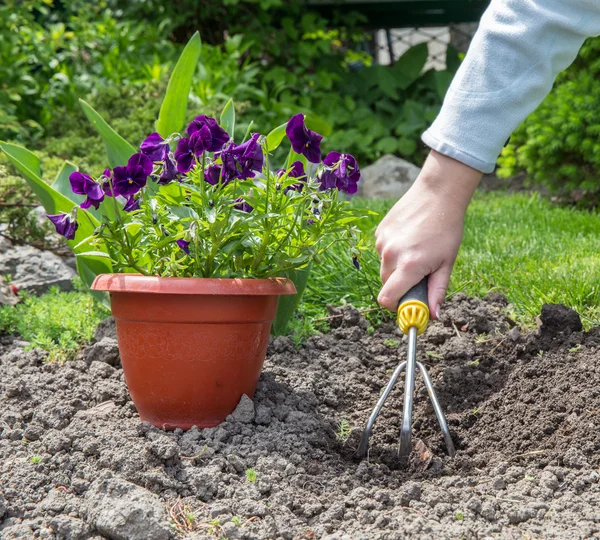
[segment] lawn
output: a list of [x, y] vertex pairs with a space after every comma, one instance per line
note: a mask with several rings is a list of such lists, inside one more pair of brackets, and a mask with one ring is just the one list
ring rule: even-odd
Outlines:
[[[600, 223], [597, 213], [558, 207], [534, 194], [508, 194], [498, 193], [477, 194], [468, 211], [463, 242], [450, 283], [449, 293], [463, 292], [481, 297], [492, 291], [504, 293], [513, 305], [514, 315], [522, 325], [532, 325], [543, 303], [563, 303], [580, 312], [586, 326], [600, 324]], [[329, 253], [324, 263], [315, 268], [303, 308], [310, 314], [316, 313], [324, 304], [345, 301], [366, 309], [375, 307], [371, 291], [376, 292], [380, 287], [378, 259], [374, 254], [367, 253], [360, 273], [353, 269], [346, 247], [338, 246]], [[382, 215], [392, 206], [393, 202], [356, 200], [353, 204], [367, 206]], [[374, 218], [362, 224], [363, 231], [371, 238], [380, 218]]]
[[[543, 303], [564, 303], [580, 312], [586, 327], [600, 324], [600, 223], [597, 213], [558, 207], [534, 194], [487, 193], [478, 195], [469, 208], [464, 239], [451, 281], [449, 294], [460, 292], [482, 297], [491, 291], [504, 293], [511, 303], [514, 317], [524, 326], [533, 325]], [[16, 308], [0, 307], [0, 330], [18, 333], [35, 345], [48, 350], [53, 358], [63, 359], [72, 357], [82, 341], [89, 340], [96, 325], [109, 312], [97, 306], [84, 292], [60, 293], [55, 291], [39, 298], [29, 297]], [[314, 267], [300, 310], [302, 316], [294, 322], [292, 329], [299, 341], [316, 330], [326, 327], [326, 304], [350, 303], [365, 311], [375, 324], [381, 316], [374, 299], [380, 287], [378, 259], [373, 247], [362, 255], [360, 272], [352, 264], [350, 246], [336, 243]], [[380, 219], [393, 203], [389, 201], [371, 201], [357, 199], [351, 203], [359, 207], [367, 207], [379, 214], [364, 221], [361, 226], [367, 242], [373, 245], [373, 233]]]

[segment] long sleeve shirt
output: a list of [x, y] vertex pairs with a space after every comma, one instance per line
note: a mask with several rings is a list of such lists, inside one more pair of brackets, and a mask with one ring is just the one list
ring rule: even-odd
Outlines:
[[600, 35], [600, 0], [492, 0], [482, 19], [464, 60], [459, 68], [447, 93], [439, 115], [431, 126], [422, 136], [423, 142], [431, 148], [482, 172], [492, 172], [500, 152], [514, 130], [541, 102], [550, 91], [557, 75], [573, 62], [586, 37]]

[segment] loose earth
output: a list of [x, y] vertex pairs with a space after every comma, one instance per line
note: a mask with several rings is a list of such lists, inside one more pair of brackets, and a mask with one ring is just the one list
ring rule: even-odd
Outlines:
[[481, 301], [458, 294], [446, 304], [441, 322], [434, 322], [418, 342], [418, 357], [427, 367], [447, 416], [458, 454], [449, 459], [421, 378], [417, 376], [413, 431], [415, 450], [407, 469], [397, 459], [403, 382], [397, 384], [375, 425], [368, 459], [358, 460], [355, 454], [365, 422], [393, 370], [406, 355], [406, 342], [391, 321], [374, 331], [353, 307], [332, 310], [332, 332], [312, 338], [297, 350], [287, 337], [272, 340], [255, 399], [244, 396], [235, 412], [216, 429], [165, 432], [140, 421], [126, 388], [118, 354], [114, 324], [109, 319], [99, 326], [93, 343], [67, 364], [46, 363], [45, 354], [10, 336], [0, 336], [0, 538], [165, 540], [171, 538], [291, 539], [512, 538], [600, 538], [600, 364], [600, 327], [584, 334], [578, 314], [562, 306], [543, 306], [538, 331], [522, 332], [506, 315], [506, 300], [498, 294]]

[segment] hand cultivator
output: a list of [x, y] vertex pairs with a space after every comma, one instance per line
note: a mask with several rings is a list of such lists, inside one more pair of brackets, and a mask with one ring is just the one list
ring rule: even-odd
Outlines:
[[445, 417], [425, 367], [422, 363], [416, 361], [416, 348], [417, 336], [424, 332], [429, 322], [429, 310], [427, 302], [428, 294], [428, 282], [427, 277], [410, 290], [400, 301], [398, 309], [398, 324], [403, 333], [408, 335], [408, 347], [407, 360], [400, 363], [394, 372], [369, 418], [357, 452], [359, 457], [364, 457], [368, 451], [369, 440], [376, 419], [402, 371], [406, 370], [402, 422], [398, 453], [402, 462], [407, 463], [412, 450], [411, 435], [412, 414], [416, 368], [417, 366], [421, 372], [433, 407], [445, 440], [448, 453], [453, 458], [455, 450], [449, 431]]

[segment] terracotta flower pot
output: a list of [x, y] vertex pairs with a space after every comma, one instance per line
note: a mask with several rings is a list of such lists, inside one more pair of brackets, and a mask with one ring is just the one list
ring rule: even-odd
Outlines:
[[201, 428], [217, 426], [234, 410], [243, 394], [253, 397], [265, 357], [271, 324], [277, 313], [278, 296], [296, 293], [293, 282], [283, 279], [221, 279], [149, 277], [131, 274], [104, 274], [95, 279], [91, 289], [110, 292], [112, 313], [116, 321], [119, 350], [129, 391], [142, 420], [164, 429], [188, 429], [195, 425]]

